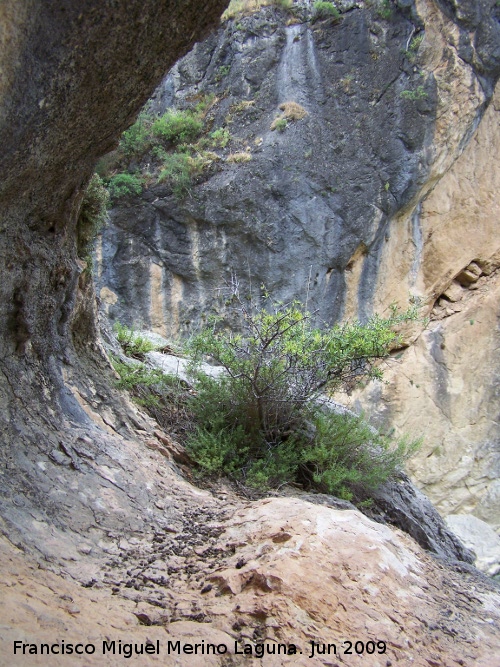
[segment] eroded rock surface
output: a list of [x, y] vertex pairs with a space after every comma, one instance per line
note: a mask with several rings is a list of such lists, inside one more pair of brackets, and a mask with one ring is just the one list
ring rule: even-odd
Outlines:
[[[498, 633], [500, 594], [484, 581], [446, 569], [432, 560], [401, 532], [373, 523], [357, 511], [335, 510], [290, 498], [263, 500], [249, 505], [200, 497], [185, 530], [159, 530], [152, 541], [133, 542], [124, 539], [109, 556], [105, 587], [82, 588], [22, 559], [14, 547], [2, 542], [1, 621], [0, 635], [7, 645], [19, 638], [38, 642], [63, 635], [67, 640], [86, 637], [98, 647], [96, 655], [86, 659], [86, 665], [102, 664], [102, 639], [133, 642], [160, 641], [160, 656], [141, 657], [141, 664], [212, 665], [247, 665], [251, 658], [241, 654], [247, 644], [255, 655], [256, 645], [295, 644], [301, 655], [268, 655], [252, 664], [273, 665], [319, 665], [346, 664], [351, 658], [342, 654], [347, 641], [385, 641], [387, 652], [363, 657], [362, 661], [372, 667], [385, 667], [387, 663], [425, 667], [433, 663], [495, 667], [500, 656]], [[227, 656], [166, 655], [168, 639], [182, 643], [213, 642], [227, 645]], [[311, 655], [311, 642], [337, 645], [338, 655]], [[15, 659], [8, 655], [9, 665], [26, 665], [25, 658]], [[40, 657], [30, 656], [30, 665], [46, 664]], [[120, 664], [118, 656], [109, 656], [105, 664]], [[112, 580], [114, 596], [108, 590]]]

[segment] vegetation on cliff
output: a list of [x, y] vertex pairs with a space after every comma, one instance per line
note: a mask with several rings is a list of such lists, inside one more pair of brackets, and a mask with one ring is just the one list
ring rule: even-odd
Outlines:
[[189, 190], [194, 178], [209, 170], [220, 158], [219, 154], [213, 151], [226, 148], [230, 139], [229, 131], [225, 128], [219, 128], [211, 132], [212, 123], [208, 117], [209, 112], [218, 101], [214, 94], [200, 95], [185, 109], [168, 109], [162, 115], [154, 115], [146, 109], [141, 113], [135, 123], [122, 135], [118, 148], [100, 161], [98, 171], [108, 185], [113, 203], [125, 198], [139, 195], [144, 187], [148, 187], [160, 183], [170, 186], [175, 195], [180, 197], [186, 194]]
[[[395, 308], [388, 318], [372, 317], [364, 324], [353, 322], [322, 330], [311, 327], [311, 316], [298, 301], [291, 304], [274, 303], [268, 296], [265, 310], [256, 310], [233, 294], [234, 305], [241, 320], [240, 333], [227, 330], [220, 319], [215, 319], [187, 343], [195, 391], [190, 391], [176, 378], [167, 376], [157, 370], [151, 371], [142, 364], [115, 361], [115, 368], [120, 375], [120, 386], [131, 391], [141, 405], [164, 426], [176, 425], [186, 436], [187, 451], [204, 475], [226, 475], [247, 487], [263, 489], [274, 488], [286, 483], [297, 483], [333, 494], [345, 499], [365, 500], [373, 490], [396, 474], [418, 443], [404, 440], [397, 442], [371, 428], [365, 419], [341, 409], [326, 398], [328, 393], [342, 387], [350, 388], [366, 380], [383, 376], [375, 362], [388, 356], [390, 350], [401, 342], [393, 329], [416, 316], [415, 309], [400, 314]], [[143, 338], [120, 326], [118, 333], [125, 351], [136, 357], [149, 349]], [[224, 369], [224, 373], [214, 376], [201, 370], [200, 361], [209, 358]]]

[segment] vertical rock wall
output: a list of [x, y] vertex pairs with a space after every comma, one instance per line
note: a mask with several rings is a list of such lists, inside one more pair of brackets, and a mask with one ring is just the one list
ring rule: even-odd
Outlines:
[[[493, 100], [473, 138], [461, 156], [423, 202], [419, 218], [422, 238], [419, 270], [416, 275], [418, 290], [433, 306], [428, 327], [408, 350], [399, 355], [388, 371], [389, 386], [371, 385], [356, 400], [371, 414], [378, 415], [379, 423], [391, 423], [400, 431], [423, 434], [423, 446], [409, 467], [414, 478], [443, 514], [472, 513], [500, 529], [500, 434], [499, 430], [500, 346], [500, 161], [500, 90]], [[399, 282], [388, 252], [384, 288], [389, 293], [397, 291]], [[411, 244], [411, 240], [400, 240], [400, 249]], [[397, 247], [392, 247], [392, 256], [396, 256]]]

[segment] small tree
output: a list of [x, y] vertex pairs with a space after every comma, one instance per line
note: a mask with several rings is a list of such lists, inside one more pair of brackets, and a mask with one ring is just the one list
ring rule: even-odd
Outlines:
[[[242, 320], [242, 333], [227, 331], [217, 319], [190, 342], [195, 362], [207, 355], [227, 371], [217, 379], [198, 373], [198, 393], [193, 405], [199, 426], [190, 446], [192, 455], [209, 471], [218, 469], [235, 474], [239, 470], [245, 479], [253, 479], [259, 486], [296, 477], [299, 470], [310, 473], [309, 477], [323, 481], [333, 477], [314, 470], [316, 466], [332, 468], [335, 459], [324, 454], [325, 438], [319, 434], [329, 432], [324, 426], [317, 400], [321, 394], [371, 378], [381, 377], [381, 372], [374, 362], [387, 356], [399, 339], [393, 327], [417, 316], [414, 309], [401, 314], [394, 309], [388, 318], [373, 316], [365, 325], [355, 321], [323, 330], [311, 326], [311, 315], [297, 302], [286, 304], [267, 301], [268, 309], [254, 312], [246, 306], [236, 292], [233, 296]], [[214, 460], [210, 453], [214, 446], [218, 452]], [[332, 493], [337, 484], [325, 484]], [[378, 443], [376, 448], [386, 451], [387, 447]], [[375, 439], [374, 434], [366, 443]]]

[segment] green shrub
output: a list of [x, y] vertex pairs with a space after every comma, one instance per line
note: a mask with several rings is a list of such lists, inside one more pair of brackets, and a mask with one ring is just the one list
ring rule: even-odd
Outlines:
[[332, 2], [325, 1], [321, 0], [317, 0], [313, 6], [313, 20], [320, 20], [330, 18], [336, 19], [340, 18], [340, 12], [335, 6]]
[[158, 178], [158, 182], [165, 182], [172, 186], [173, 191], [176, 196], [184, 196], [189, 190], [191, 186], [193, 177], [201, 172], [205, 163], [201, 158], [193, 157], [184, 153], [163, 153], [162, 166]]
[[107, 214], [107, 209], [110, 197], [108, 191], [99, 175], [94, 173], [90, 180], [84, 195], [77, 223], [77, 253], [80, 258], [86, 259], [91, 249], [94, 240], [104, 224]]
[[199, 136], [203, 129], [203, 122], [198, 118], [196, 114], [189, 110], [184, 111], [182, 110], [170, 109], [163, 115], [155, 119], [151, 126], [151, 134], [156, 138], [166, 143], [179, 144], [193, 141]]
[[284, 132], [288, 125], [288, 122], [286, 118], [279, 118], [273, 122], [272, 128], [273, 130], [275, 129], [279, 131], [280, 132]]
[[388, 436], [375, 432], [363, 418], [348, 414], [338, 414], [317, 410], [314, 422], [316, 430], [313, 444], [303, 449], [301, 459], [303, 463], [302, 474], [310, 477], [315, 486], [320, 490], [348, 500], [365, 497], [393, 476], [402, 467], [405, 460], [415, 452], [421, 441], [409, 442], [403, 439], [395, 443]]
[[132, 329], [118, 322], [116, 322], [113, 328], [117, 339], [126, 355], [133, 358], [142, 359], [146, 353], [157, 349], [157, 346], [148, 339], [142, 336]]
[[226, 128], [219, 128], [210, 134], [212, 141], [212, 145], [215, 147], [225, 148], [231, 140], [231, 136], [229, 130]]
[[[398, 463], [408, 454], [409, 448], [403, 445], [391, 449], [361, 421], [344, 428], [337, 415], [325, 413], [316, 403], [320, 394], [347, 384], [352, 385], [373, 377], [380, 377], [380, 371], [373, 363], [376, 359], [386, 357], [398, 338], [391, 328], [417, 316], [414, 310], [399, 314], [394, 311], [389, 318], [372, 317], [366, 324], [349, 323], [324, 331], [310, 327], [310, 315], [298, 304], [270, 304], [270, 311], [250, 312], [237, 296], [238, 308], [242, 316], [243, 333], [231, 333], [221, 328], [217, 322], [193, 338], [189, 346], [195, 358], [193, 372], [198, 381], [191, 408], [198, 427], [187, 445], [193, 458], [208, 472], [218, 471], [241, 479], [249, 486], [266, 487], [292, 481], [302, 481], [344, 496], [369, 490], [396, 472]], [[223, 367], [227, 373], [214, 379], [196, 371], [196, 362], [206, 355]], [[343, 431], [337, 440], [331, 435]]]
[[422, 43], [424, 38], [424, 34], [422, 33], [412, 38], [405, 52], [404, 53], [412, 63], [416, 59], [419, 48]]
[[149, 149], [151, 141], [151, 135], [150, 128], [152, 120], [150, 116], [146, 114], [140, 114], [138, 118], [134, 124], [124, 132], [120, 140], [119, 147], [127, 157], [140, 156]]
[[140, 178], [132, 174], [126, 173], [119, 173], [112, 177], [109, 181], [108, 187], [111, 198], [115, 201], [123, 197], [136, 196], [142, 192], [142, 184]]

